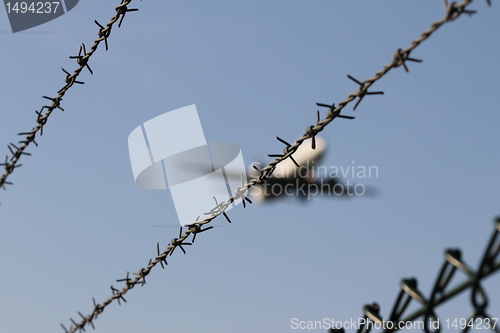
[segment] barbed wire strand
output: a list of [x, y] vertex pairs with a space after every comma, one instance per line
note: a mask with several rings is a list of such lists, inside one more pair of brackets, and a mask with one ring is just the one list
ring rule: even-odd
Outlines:
[[[62, 67], [61, 69], [66, 75], [65, 80], [65, 85], [60, 89], [55, 97], [42, 96], [44, 98], [50, 100], [52, 104], [42, 106], [40, 110], [34, 111], [37, 115], [36, 120], [37, 124], [31, 131], [27, 132], [17, 133], [21, 136], [25, 136], [24, 140], [18, 142], [19, 146], [11, 143], [7, 146], [11, 154], [10, 158], [7, 154], [3, 163], [0, 163], [4, 167], [5, 171], [0, 178], [0, 188], [6, 189], [5, 185], [13, 185], [13, 183], [7, 181], [8, 176], [17, 168], [23, 165], [17, 163], [22, 155], [31, 155], [31, 153], [25, 152], [26, 148], [32, 143], [38, 146], [38, 144], [35, 140], [37, 134], [43, 135], [43, 129], [53, 111], [56, 109], [64, 110], [60, 105], [64, 95], [75, 84], [85, 84], [81, 81], [77, 81], [78, 76], [80, 75], [84, 68], [87, 68], [91, 74], [94, 74], [88, 63], [90, 58], [97, 49], [100, 43], [104, 41], [106, 49], [108, 51], [108, 37], [110, 36], [113, 25], [119, 20], [118, 26], [119, 28], [127, 12], [139, 10], [137, 9], [130, 9], [127, 7], [132, 0], [121, 0], [121, 4], [115, 7], [116, 13], [106, 25], [106, 28], [96, 21], [94, 21], [99, 27], [98, 34], [99, 38], [95, 40], [88, 53], [84, 44], [81, 45], [77, 56], [70, 56], [71, 59], [75, 59], [79, 66], [74, 71], [72, 75]], [[46, 109], [45, 115], [42, 113]]]
[[[111, 285], [112, 295], [101, 304], [96, 303], [93, 298], [93, 310], [89, 315], [85, 316], [78, 312], [82, 320], [78, 323], [70, 319], [73, 325], [68, 329], [61, 324], [66, 333], [73, 333], [77, 331], [83, 331], [88, 324], [94, 328], [93, 322], [115, 299], [121, 306], [121, 301], [126, 302], [124, 295], [138, 284], [142, 286], [146, 283], [146, 277], [158, 263], [164, 269], [164, 264], [168, 266], [167, 257], [172, 255], [178, 246], [184, 254], [186, 252], [183, 246], [192, 245], [197, 234], [208, 230], [213, 227], [202, 228], [209, 223], [219, 215], [223, 215], [229, 223], [232, 223], [225, 211], [230, 204], [241, 199], [245, 208], [245, 201], [252, 203], [244, 194], [250, 187], [263, 182], [271, 176], [278, 163], [289, 158], [296, 164], [291, 155], [308, 139], [311, 139], [312, 148], [315, 148], [315, 136], [319, 133], [332, 121], [336, 118], [344, 118], [351, 119], [355, 118], [339, 114], [345, 106], [358, 98], [353, 108], [354, 111], [366, 95], [384, 94], [381, 92], [372, 92], [367, 90], [392, 69], [401, 66], [408, 72], [407, 61], [416, 62], [423, 61], [410, 57], [410, 53], [444, 24], [455, 20], [463, 14], [471, 15], [477, 12], [466, 8], [474, 0], [465, 0], [460, 3], [453, 2], [449, 4], [444, 0], [445, 16], [441, 19], [437, 20], [405, 49], [399, 49], [395, 52], [391, 63], [387, 64], [372, 77], [361, 82], [348, 74], [348, 78], [355, 82], [359, 86], [357, 91], [351, 94], [344, 100], [338, 103], [338, 106], [320, 103], [316, 105], [329, 108], [325, 117], [321, 121], [318, 110], [316, 125], [309, 126], [301, 137], [297, 139], [293, 145], [278, 137], [278, 140], [286, 145], [281, 154], [270, 155], [277, 158], [261, 170], [254, 166], [259, 175], [252, 179], [246, 184], [242, 183], [242, 187], [234, 191], [234, 195], [220, 204], [214, 196], [215, 207], [210, 211], [203, 214], [209, 216], [201, 221], [196, 220], [192, 224], [188, 225], [186, 231], [182, 233], [184, 227], [180, 227], [179, 237], [172, 239], [165, 250], [160, 253], [160, 244], [156, 244], [157, 257], [150, 259], [146, 267], [132, 274], [136, 277], [130, 277], [128, 271], [125, 278], [117, 280], [117, 282], [124, 282], [125, 286], [119, 291]], [[190, 235], [194, 235], [191, 243], [185, 242]], [[486, 1], [490, 5], [489, 0]]]
[[[445, 259], [437, 278], [429, 298], [424, 297], [422, 292], [418, 288], [418, 283], [415, 278], [403, 279], [401, 283], [401, 289], [395, 301], [388, 319], [384, 320], [380, 313], [380, 307], [376, 302], [363, 307], [364, 316], [363, 322], [357, 329], [357, 333], [369, 333], [373, 327], [383, 327], [382, 333], [391, 333], [408, 327], [407, 323], [412, 322], [422, 316], [423, 331], [427, 333], [439, 333], [441, 327], [432, 327], [430, 320], [435, 323], [439, 323], [435, 308], [455, 296], [466, 290], [471, 288], [470, 302], [474, 311], [461, 323], [457, 323], [456, 327], [462, 327], [462, 333], [466, 333], [471, 329], [490, 329], [496, 333], [500, 333], [500, 323], [496, 322], [497, 318], [492, 318], [486, 311], [489, 304], [487, 293], [481, 285], [482, 280], [500, 269], [500, 260], [494, 261], [500, 258], [500, 216], [494, 222], [494, 230], [487, 245], [477, 270], [475, 271], [463, 261], [460, 249], [446, 249], [445, 254]], [[468, 278], [452, 288], [448, 286], [457, 270], [462, 271]], [[408, 307], [412, 300], [422, 304], [419, 309], [403, 318], [403, 314]], [[329, 333], [343, 333], [346, 329], [339, 327], [328, 329]], [[455, 324], [448, 322], [449, 328]], [[478, 318], [482, 318], [482, 321], [473, 321]], [[416, 328], [417, 324], [409, 327]], [[440, 326], [444, 326], [442, 321]]]

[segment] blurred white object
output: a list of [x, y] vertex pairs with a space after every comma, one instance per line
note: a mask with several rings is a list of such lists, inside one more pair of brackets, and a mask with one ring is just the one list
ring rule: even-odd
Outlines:
[[[191, 105], [165, 113], [146, 122], [132, 131], [128, 139], [129, 152], [134, 179], [138, 186], [148, 189], [165, 189], [169, 186], [181, 227], [192, 223], [201, 215], [212, 210], [216, 205], [213, 197], [217, 198], [219, 203], [226, 201], [241, 185], [241, 178], [237, 181], [228, 178], [226, 173], [241, 174], [246, 184], [246, 176], [244, 162], [240, 148], [236, 144], [224, 142], [214, 142], [207, 144], [195, 105]], [[234, 200], [236, 206], [242, 199]], [[231, 209], [231, 204], [226, 210]]]

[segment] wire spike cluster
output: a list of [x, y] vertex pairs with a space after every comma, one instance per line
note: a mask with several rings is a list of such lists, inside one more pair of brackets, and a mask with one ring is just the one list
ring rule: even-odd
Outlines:
[[[28, 136], [28, 138], [26, 140], [18, 141], [18, 143], [27, 144], [31, 141], [27, 141], [30, 140], [38, 147], [38, 145], [36, 141], [35, 142], [34, 137], [35, 135], [31, 132], [26, 132], [22, 133], [18, 133], [19, 136]], [[13, 167], [17, 167], [17, 164], [16, 166]]]
[[356, 110], [357, 107], [360, 103], [364, 97], [366, 95], [370, 95], [385, 94], [382, 91], [370, 92], [367, 91], [368, 88], [367, 83], [369, 82], [361, 82], [349, 75], [346, 76], [360, 86], [357, 93], [359, 98], [357, 102], [355, 104], [352, 110]]
[[[213, 196], [216, 206], [211, 210], [212, 214], [215, 213], [216, 213], [216, 217], [217, 216], [221, 214], [225, 217], [228, 223], [232, 223], [227, 214], [225, 211], [228, 206], [223, 207], [223, 204], [219, 204], [215, 196]], [[231, 199], [230, 203], [234, 202], [234, 198]]]
[[126, 277], [123, 279], [119, 279], [115, 281], [120, 282], [125, 282], [125, 283], [128, 287], [132, 287], [137, 283], [133, 281], [131, 281], [133, 280], [129, 278], [129, 272], [127, 271]]
[[123, 295], [117, 293], [120, 291], [112, 286], [114, 285], [111, 285], [110, 288], [112, 291], [113, 295], [117, 295], [118, 294], [118, 296], [117, 301], [119, 305], [121, 305], [120, 300], [124, 301], [125, 303], [127, 302], [123, 296]]
[[[340, 108], [336, 108], [335, 103], [333, 103], [330, 105], [322, 103], [316, 103], [317, 106], [324, 107], [328, 108], [326, 119], [330, 121], [336, 118], [350, 119], [351, 120], [356, 118], [352, 116], [341, 115], [340, 113], [342, 109]], [[315, 137], [323, 128], [321, 125], [320, 113], [317, 109], [317, 117], [316, 126], [311, 126], [306, 129], [306, 133], [312, 140], [312, 149], [316, 149], [316, 144]]]
[[[401, 279], [401, 289], [398, 294], [389, 316], [384, 325], [384, 333], [391, 333], [405, 328], [405, 323], [413, 321], [418, 318], [422, 318], [425, 333], [439, 333], [439, 328], [434, 331], [429, 326], [431, 318], [435, 323], [438, 319], [435, 309], [440, 305], [455, 296], [469, 289], [471, 293], [470, 301], [474, 310], [470, 315], [467, 322], [476, 318], [488, 319], [491, 323], [491, 330], [500, 333], [499, 323], [493, 328], [494, 321], [487, 310], [489, 304], [487, 294], [481, 284], [482, 280], [500, 269], [500, 216], [494, 222], [494, 230], [487, 245], [479, 265], [476, 271], [466, 264], [462, 257], [460, 249], [447, 249], [444, 254], [444, 260], [428, 300], [418, 288], [417, 279], [413, 278]], [[366, 304], [363, 308], [365, 323], [362, 327], [359, 327], [358, 332], [368, 333], [374, 325], [370, 325], [367, 320], [380, 323], [384, 322], [383, 318], [379, 313], [380, 307]], [[466, 280], [452, 288], [449, 284], [458, 270], [466, 275]], [[403, 314], [413, 300], [417, 302], [422, 306], [403, 319]], [[466, 326], [462, 332], [467, 333], [471, 326]], [[339, 330], [330, 329], [329, 332], [339, 332]]]
[[[141, 284], [141, 286], [145, 285], [146, 283], [145, 277], [150, 273], [150, 269], [146, 268], [141, 268], [138, 273], [133, 273], [139, 280]], [[151, 264], [152, 260], [150, 258], [150, 260], [148, 264], [148, 268]], [[186, 245], [191, 245], [189, 244], [183, 244]], [[172, 251], [173, 253], [173, 250]]]
[[57, 108], [61, 110], [61, 111], [65, 111], [64, 110], [61, 106], [60, 108], [60, 101], [63, 99], [60, 97], [56, 97], [52, 98], [47, 96], [41, 96], [44, 98], [52, 101], [52, 105], [50, 106], [43, 106], [41, 112], [44, 108], [49, 109], [53, 109]]
[[[76, 56], [69, 56], [70, 59], [76, 59], [77, 62], [79, 66], [86, 67], [89, 71], [92, 76], [93, 74], [93, 72], [88, 64], [88, 61], [90, 57], [90, 55], [88, 55], [86, 51], [85, 45], [83, 42], [79, 49], [78, 55]], [[83, 50], [83, 54], [82, 52]]]
[[300, 167], [299, 165], [293, 157], [292, 154], [294, 153], [289, 153], [292, 146], [291, 144], [277, 136], [277, 140], [281, 142], [287, 146], [283, 149], [283, 154], [270, 154], [267, 156], [271, 157], [276, 158], [276, 157], [285, 159], [288, 158], [293, 162], [295, 166]]
[[66, 92], [75, 84], [85, 84], [81, 81], [77, 81], [77, 77], [80, 75], [83, 68], [87, 68], [92, 75], [93, 73], [89, 65], [90, 58], [97, 49], [99, 44], [104, 41], [107, 51], [108, 47], [107, 39], [110, 35], [112, 26], [119, 20], [121, 25], [126, 12], [137, 11], [137, 9], [127, 9], [127, 5], [133, 0], [121, 0], [120, 5], [116, 7], [116, 13], [104, 27], [95, 21], [99, 28], [98, 34], [99, 38], [95, 40], [92, 46], [88, 52], [84, 43], [81, 44], [78, 55], [68, 57], [76, 60], [79, 66], [74, 71], [72, 75], [62, 67], [61, 69], [66, 75], [64, 79], [65, 85], [58, 91], [58, 95], [54, 97], [43, 96], [43, 98], [53, 101], [51, 105], [44, 105], [39, 111], [35, 109], [37, 126], [33, 128], [30, 132], [19, 133], [18, 135], [26, 135], [25, 140], [19, 141], [20, 147], [15, 146], [15, 151], [11, 149], [12, 144], [8, 145], [8, 148], [11, 153], [11, 157], [8, 163], [1, 163], [5, 170], [0, 179], [0, 188], [6, 189], [4, 185], [12, 185], [12, 182], [7, 181], [8, 176], [19, 166], [18, 161], [21, 155], [31, 155], [23, 151], [33, 142], [38, 147], [38, 143], [34, 141], [37, 134], [43, 135], [43, 129], [47, 122], [50, 115], [56, 108], [64, 111], [60, 104]]
[[94, 20], [95, 24], [99, 26], [100, 29], [99, 29], [98, 33], [99, 37], [103, 39], [105, 44], [106, 51], [108, 51], [108, 40], [107, 40], [111, 33], [111, 30], [112, 26], [108, 26], [107, 28], [103, 27], [97, 20]]
[[191, 243], [193, 243], [193, 245], [197, 234], [208, 230], [213, 229], [213, 226], [205, 227], [207, 228], [202, 228], [201, 225], [195, 224], [188, 226], [188, 231], [193, 234], [193, 237]]
[[239, 199], [240, 197], [242, 200], [243, 208], [246, 208], [246, 202], [250, 203], [248, 204], [253, 204], [252, 200], [245, 196], [245, 192], [246, 192], [244, 183], [243, 178], [243, 174], [240, 174], [241, 186], [242, 187], [234, 191], [234, 196], [235, 200]]
[[[160, 264], [163, 270], [165, 268], [163, 264], [164, 262], [166, 266], [167, 264], [168, 266], [168, 262], [166, 260], [166, 256], [168, 255], [160, 253], [159, 243], [157, 243], [157, 253], [156, 260], [159, 260]], [[194, 239], [193, 237], [193, 241], [194, 243]]]
[[140, 10], [136, 8], [132, 9], [128, 9], [127, 5], [132, 1], [127, 1], [123, 0], [121, 4], [116, 7], [115, 7], [117, 14], [120, 18], [120, 22], [118, 24], [119, 29], [127, 12], [138, 11]]
[[[71, 317], [70, 320], [73, 324], [73, 326], [74, 324], [76, 328], [78, 325]], [[81, 332], [83, 328], [84, 331], [84, 328], [82, 327], [78, 327], [78, 328], [80, 331]]]
[[183, 245], [192, 245], [192, 243], [187, 243], [183, 242], [182, 238], [175, 238], [171, 240], [171, 244], [174, 246], [172, 250], [171, 252], [170, 250], [170, 255], [172, 255], [176, 247], [179, 247], [185, 255], [186, 253], [186, 252], [184, 248], [183, 249]]
[[[332, 118], [333, 119], [339, 117], [337, 118], [351, 119], [355, 119], [355, 117], [351, 116], [341, 115], [340, 113], [341, 109], [336, 110], [335, 104], [333, 102], [331, 105], [320, 103], [316, 103], [317, 106], [324, 107], [328, 108], [328, 118]], [[319, 111], [318, 109], [317, 114], [317, 125], [320, 121], [319, 116], [320, 116]]]
[[420, 59], [410, 58], [409, 55], [410, 52], [403, 52], [403, 50], [401, 49], [399, 49], [395, 52], [394, 57], [394, 58], [398, 60], [398, 62], [396, 66], [402, 65], [406, 72], [407, 72], [408, 74], [409, 70], [405, 62], [408, 61], [416, 62], [420, 63], [424, 61]]
[[[66, 74], [65, 80], [64, 80], [66, 84], [75, 84], [73, 83], [80, 84], [84, 84], [84, 82], [82, 81], [77, 81], [75, 76], [73, 75], [72, 75], [63, 68], [60, 69]], [[62, 89], [57, 92], [60, 93], [63, 88]]]
[[[476, 13], [478, 11], [472, 10], [468, 10], [466, 7], [458, 5], [455, 1], [450, 4], [449, 5], [447, 0], [443, 0], [444, 2], [444, 7], [446, 12], [447, 18], [447, 20], [453, 20], [457, 17], [462, 14], [467, 14], [470, 16]], [[488, 5], [490, 5], [489, 0], [487, 0]]]

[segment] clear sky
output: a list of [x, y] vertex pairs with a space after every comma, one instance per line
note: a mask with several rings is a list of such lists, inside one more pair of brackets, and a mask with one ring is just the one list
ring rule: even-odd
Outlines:
[[[122, 287], [116, 280], [145, 266], [156, 254], [157, 241], [163, 250], [177, 234], [177, 228], [154, 228], [150, 225], [177, 225], [177, 217], [169, 191], [140, 189], [134, 182], [127, 147], [128, 134], [143, 122], [170, 110], [196, 103], [207, 141], [234, 142], [241, 147], [246, 164], [282, 150], [276, 136], [292, 142], [315, 122], [316, 103], [340, 102], [358, 87], [345, 74], [364, 80], [390, 62], [395, 51], [406, 46], [445, 13], [441, 1], [256, 1], [133, 1], [140, 11], [127, 14], [121, 28], [112, 30], [107, 53], [102, 43], [89, 63], [95, 75], [85, 71], [61, 103], [66, 112], [55, 111], [37, 141], [39, 147], [29, 146], [30, 157], [22, 156], [22, 166], [8, 178], [15, 184], [0, 194], [0, 333], [61, 332], [60, 322], [69, 327], [69, 317], [78, 318], [77, 310], [86, 315], [92, 310], [92, 296], [100, 303], [111, 295], [110, 285]], [[229, 212], [233, 224], [218, 218], [213, 224], [223, 226], [199, 235], [185, 255], [176, 250], [165, 270], [157, 266], [147, 278], [146, 286], [133, 288], [126, 296], [127, 304], [112, 304], [95, 322], [97, 332], [250, 332], [292, 332], [291, 319], [304, 320], [348, 320], [362, 316], [362, 306], [377, 301], [385, 318], [390, 312], [402, 278], [417, 277], [420, 290], [428, 297], [447, 247], [460, 247], [468, 264], [476, 268], [492, 229], [492, 220], [500, 213], [499, 102], [500, 7], [497, 1], [489, 9], [483, 0], [471, 5], [478, 13], [446, 25], [411, 54], [424, 63], [409, 63], [410, 73], [397, 68], [372, 87], [386, 94], [366, 97], [354, 113], [349, 106], [342, 113], [355, 116], [355, 120], [336, 119], [321, 135], [329, 142], [324, 166], [377, 166], [379, 177], [347, 179], [377, 188], [379, 196], [347, 199], [316, 197], [306, 203], [294, 197], [248, 208], [237, 207]], [[82, 42], [89, 46], [98, 35], [94, 19], [105, 25], [119, 2], [90, 0], [81, 2], [65, 16], [25, 32], [11, 34], [5, 11], [0, 9], [0, 97], [0, 153], [8, 154], [7, 144], [18, 140], [17, 134], [35, 127], [35, 110], [48, 103], [41, 96], [54, 96], [64, 83], [61, 67], [72, 72], [77, 63], [67, 56], [76, 55]], [[437, 313], [443, 319], [467, 317], [471, 311], [468, 293], [444, 305]], [[500, 318], [500, 277], [497, 273], [486, 281], [492, 315]], [[459, 272], [456, 284], [465, 277]]]

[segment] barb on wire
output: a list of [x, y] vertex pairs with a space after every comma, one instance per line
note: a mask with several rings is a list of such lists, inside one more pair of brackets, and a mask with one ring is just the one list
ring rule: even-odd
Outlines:
[[366, 94], [367, 95], [372, 95], [383, 94], [385, 93], [381, 91], [373, 92], [368, 92], [367, 89], [368, 89], [366, 84], [365, 82], [361, 82], [349, 75], [346, 76], [360, 86], [357, 93], [359, 98], [355, 105], [354, 104], [353, 110], [356, 110], [357, 107], [360, 103]]
[[52, 101], [52, 105], [50, 106], [43, 106], [42, 109], [43, 110], [44, 108], [49, 109], [53, 108], [51, 109], [57, 108], [64, 112], [64, 110], [61, 106], [60, 108], [60, 101], [63, 99], [59, 97], [52, 98], [47, 96], [41, 96], [44, 98]]
[[[145, 277], [150, 273], [150, 269], [146, 268], [143, 268], [139, 270], [139, 272], [132, 274], [136, 275], [140, 282], [142, 287], [146, 282]], [[150, 260], [148, 264], [148, 268], [151, 264], [152, 260], [150, 258]], [[183, 244], [186, 245], [191, 245], [189, 244]], [[122, 297], [122, 295], [119, 296]], [[173, 253], [173, 250], [172, 251]]]
[[[18, 147], [10, 143], [8, 148], [12, 155], [9, 160], [7, 156], [6, 162], [0, 165], [4, 166], [5, 171], [0, 178], [0, 188], [6, 189], [5, 185], [12, 185], [13, 183], [7, 181], [8, 176], [19, 166], [18, 161], [21, 155], [32, 155], [24, 151], [32, 142], [37, 146], [35, 139], [37, 134], [43, 135], [43, 129], [47, 122], [49, 117], [56, 108], [64, 111], [60, 104], [65, 93], [75, 84], [84, 84], [84, 82], [76, 80], [83, 68], [87, 68], [92, 75], [93, 73], [88, 63], [91, 57], [97, 49], [99, 44], [104, 40], [107, 51], [108, 45], [107, 40], [110, 35], [112, 26], [120, 19], [120, 26], [124, 18], [126, 12], [135, 11], [139, 9], [128, 9], [127, 6], [132, 0], [121, 0], [121, 4], [116, 7], [116, 13], [104, 27], [95, 21], [99, 28], [98, 34], [99, 38], [95, 40], [88, 53], [84, 43], [82, 43], [77, 56], [71, 56], [68, 58], [76, 59], [78, 66], [74, 71], [72, 75], [62, 67], [62, 70], [66, 75], [64, 79], [65, 84], [57, 93], [56, 97], [43, 96], [43, 98], [53, 101], [51, 105], [44, 105], [40, 110], [36, 110], [36, 118], [37, 126], [28, 132], [19, 133], [18, 135], [26, 135], [25, 139], [18, 142], [22, 144]], [[43, 110], [46, 110], [44, 115]], [[15, 151], [11, 148], [14, 147]]]
[[182, 231], [183, 227], [181, 225], [179, 232], [179, 237], [172, 240], [171, 243], [174, 247], [170, 253], [170, 255], [172, 255], [176, 247], [179, 247], [185, 255], [186, 253], [186, 252], [182, 245], [192, 245], [192, 243], [184, 243], [183, 240], [182, 235]]
[[94, 21], [100, 28], [98, 32], [99, 37], [103, 38], [105, 45], [106, 51], [108, 51], [108, 40], [107, 40], [111, 33], [111, 30], [112, 26], [107, 26], [110, 28], [108, 29], [104, 28], [97, 20], [94, 20]]
[[[457, 325], [465, 333], [476, 324], [476, 329], [489, 329], [495, 332], [500, 333], [500, 323], [495, 322], [494, 318], [487, 312], [488, 302], [486, 291], [481, 285], [482, 280], [500, 269], [500, 216], [494, 222], [495, 227], [476, 272], [466, 264], [459, 249], [447, 249], [444, 254], [445, 259], [428, 299], [424, 295], [418, 288], [418, 281], [414, 278], [402, 279], [401, 288], [395, 301], [389, 316], [385, 321], [379, 312], [380, 306], [375, 303], [363, 306], [364, 320], [362, 326], [358, 328], [358, 332], [368, 333], [375, 323], [384, 328], [383, 333], [391, 333], [406, 328], [408, 323], [422, 317], [423, 329], [426, 333], [440, 333], [440, 327], [431, 327], [431, 322], [438, 323], [439, 319], [435, 311], [438, 306], [467, 290], [471, 291], [471, 304], [474, 310], [466, 320], [467, 325]], [[449, 287], [451, 281], [457, 271], [460, 271], [466, 275], [466, 280], [453, 287]], [[403, 318], [403, 314], [413, 300], [417, 302], [422, 306], [417, 310]], [[476, 318], [482, 318], [481, 325], [477, 324]], [[329, 333], [339, 332], [339, 330], [329, 329]]]
[[[340, 113], [340, 109], [336, 110], [335, 104], [333, 103], [330, 105], [322, 103], [316, 103], [317, 106], [324, 107], [328, 108], [327, 115], [328, 118], [329, 116], [332, 120], [336, 118], [350, 119], [351, 120], [356, 118], [352, 116], [341, 115]], [[318, 127], [320, 123], [320, 113], [318, 109], [317, 111], [317, 116], [316, 127], [315, 126], [311, 126], [306, 129], [306, 133], [311, 137], [312, 145], [312, 149], [316, 149], [316, 142], [315, 137], [319, 132], [320, 131], [315, 128]]]
[[137, 11], [139, 10], [135, 8], [133, 9], [128, 9], [127, 5], [132, 1], [127, 1], [123, 0], [121, 4], [120, 5], [116, 7], [116, 11], [119, 18], [120, 16], [120, 21], [118, 24], [119, 29], [127, 12]]
[[213, 226], [205, 227], [207, 228], [203, 228], [199, 225], [196, 224], [192, 225], [191, 225], [187, 228], [189, 228], [189, 232], [193, 234], [193, 237], [191, 243], [194, 243], [195, 239], [197, 234], [211, 229], [213, 228]]
[[237, 197], [241, 197], [242, 199], [243, 208], [246, 208], [246, 202], [250, 203], [248, 204], [253, 204], [252, 200], [250, 199], [246, 196], [243, 194], [247, 191], [243, 189], [245, 187], [243, 179], [243, 174], [240, 175], [241, 184], [241, 188], [236, 190], [235, 192], [235, 196]]
[[[85, 45], [83, 42], [82, 45], [81, 45], [77, 56], [69, 56], [70, 59], [76, 59], [77, 62], [80, 66], [85, 67], [89, 70], [90, 74], [93, 74], [93, 72], [88, 64], [88, 61], [90, 57], [87, 53], [86, 50]], [[83, 54], [82, 52], [83, 50]]]
[[398, 49], [394, 55], [395, 60], [397, 58], [399, 62], [398, 62], [397, 66], [402, 65], [407, 73], [409, 72], [409, 70], [406, 64], [406, 61], [419, 62], [419, 63], [423, 61], [424, 60], [412, 58], [409, 57], [409, 52], [403, 52], [402, 49]]
[[[337, 118], [351, 119], [355, 119], [355, 117], [351, 116], [342, 115], [340, 114], [340, 110], [336, 111], [335, 104], [329, 105], [321, 103], [316, 103], [317, 106], [323, 107], [327, 107], [331, 117], [333, 118]], [[320, 120], [319, 117], [320, 117], [319, 110], [317, 112], [317, 122], [318, 124]]]
[[208, 213], [204, 213], [207, 215], [217, 216], [222, 214], [226, 219], [229, 223], [232, 223], [225, 211], [228, 206], [233, 202], [234, 202], [235, 198], [233, 197], [232, 196], [229, 200], [228, 198], [228, 205], [220, 204], [218, 202], [215, 196], [213, 196], [216, 206]]
[[[112, 291], [113, 295], [117, 294], [120, 291], [112, 286], [114, 285], [111, 285], [110, 288]], [[126, 304], [126, 301], [124, 297], [122, 296], [124, 295], [119, 295], [119, 297], [117, 299], [118, 304], [121, 305], [120, 300], [120, 299], [124, 301]]]
[[[351, 94], [344, 100], [335, 105], [317, 104], [329, 108], [324, 119], [320, 119], [318, 111], [316, 125], [307, 127], [305, 133], [292, 144], [280, 138], [277, 139], [286, 145], [282, 154], [268, 155], [276, 159], [265, 167], [260, 169], [254, 166], [259, 175], [235, 191], [234, 195], [220, 204], [214, 196], [216, 207], [207, 213], [208, 217], [202, 221], [195, 221], [189, 225], [185, 233], [174, 239], [161, 254], [157, 243], [157, 255], [154, 260], [150, 260], [147, 266], [134, 273], [135, 278], [129, 278], [128, 271], [125, 279], [116, 280], [120, 282], [125, 282], [125, 286], [120, 290], [112, 289], [113, 295], [101, 304], [97, 304], [93, 298], [94, 310], [77, 324], [71, 319], [73, 324], [67, 332], [72, 333], [82, 329], [93, 320], [110, 304], [115, 300], [119, 301], [132, 288], [139, 283], [143, 286], [146, 282], [145, 277], [150, 273], [151, 269], [159, 263], [162, 267], [166, 257], [173, 254], [176, 247], [180, 247], [182, 251], [186, 253], [182, 246], [193, 244], [183, 242], [193, 233], [193, 240], [198, 233], [211, 229], [211, 226], [202, 230], [202, 226], [209, 223], [219, 215], [223, 215], [230, 224], [231, 222], [225, 211], [234, 201], [241, 198], [245, 201], [244, 193], [251, 187], [264, 181], [271, 176], [277, 164], [288, 158], [296, 163], [291, 156], [309, 138], [313, 139], [320, 132], [332, 121], [337, 118], [353, 119], [355, 117], [340, 115], [343, 108], [353, 100], [358, 99], [353, 108], [355, 110], [363, 98], [367, 95], [383, 94], [383, 92], [374, 92], [368, 91], [373, 84], [394, 68], [401, 66], [408, 70], [405, 61], [421, 62], [421, 60], [408, 57], [410, 53], [444, 24], [452, 21], [464, 14], [472, 14], [472, 11], [465, 8], [474, 0], [465, 0], [460, 3], [453, 3], [449, 5], [445, 2], [446, 10], [445, 17], [432, 23], [430, 28], [422, 33], [418, 38], [412, 41], [410, 46], [404, 49], [398, 49], [394, 55], [391, 63], [387, 64], [372, 77], [363, 81], [359, 81], [348, 75], [348, 77], [359, 85], [357, 91]], [[121, 4], [116, 7], [116, 14], [108, 24], [106, 28], [96, 22], [100, 29], [98, 33], [100, 38], [96, 40], [90, 51], [86, 52], [84, 44], [80, 47], [79, 55], [74, 57], [80, 66], [74, 73], [80, 73], [83, 68], [88, 66], [88, 60], [96, 49], [100, 41], [104, 40], [106, 45], [113, 23], [120, 19], [119, 28], [127, 12], [136, 11], [127, 7], [131, 0], [122, 0]], [[32, 139], [39, 129], [42, 135], [42, 128], [51, 112], [56, 107], [53, 99], [53, 106], [49, 107], [45, 115], [41, 115], [42, 110], [36, 112], [38, 125], [32, 133]], [[365, 314], [368, 318], [377, 319], [378, 306], [372, 305], [366, 308]], [[67, 76], [67, 88], [62, 90], [55, 100], [60, 101], [65, 92], [75, 81], [76, 76], [71, 78]], [[5, 179], [9, 173], [5, 173], [0, 180], [0, 186], [6, 184]], [[18, 160], [13, 156], [15, 164]], [[314, 147], [316, 141], [312, 140]], [[23, 149], [28, 145], [19, 147]]]
[[452, 20], [462, 14], [468, 14], [469, 16], [476, 13], [476, 11], [474, 10], [468, 10], [466, 7], [457, 5], [456, 1], [451, 3], [449, 5], [447, 0], [443, 0], [444, 2], [444, 6], [445, 10], [447, 13], [447, 18], [448, 20]]
[[[198, 222], [200, 216], [199, 215], [196, 219], [194, 224], [191, 224], [187, 225], [188, 230], [193, 236], [191, 243], [194, 243], [195, 239], [197, 234], [208, 230], [213, 229], [213, 226], [205, 227], [207, 228], [202, 228], [202, 225], [198, 224], [195, 223]], [[181, 236], [181, 232], [179, 235], [179, 239]], [[243, 179], [242, 181], [242, 186], [243, 184]], [[245, 205], [244, 203], [244, 199], [243, 202], [244, 206]], [[181, 230], [182, 232], [182, 228], [181, 226]]]
[[[157, 243], [157, 255], [156, 259], [159, 260], [160, 264], [163, 270], [165, 268], [163, 264], [164, 262], [166, 266], [167, 264], [168, 266], [168, 262], [166, 260], [166, 256], [165, 254], [161, 254], [160, 251], [159, 243]], [[194, 242], [194, 238], [193, 236], [193, 241], [191, 242]]]
[[[66, 74], [65, 80], [64, 78], [66, 84], [75, 84], [73, 83], [80, 84], [84, 84], [84, 82], [76, 80], [76, 76], [72, 75], [63, 68], [60, 69]], [[61, 88], [58, 92], [59, 93], [65, 88]]]
[[135, 284], [135, 282], [130, 282], [133, 280], [129, 278], [129, 273], [127, 270], [126, 278], [122, 279], [115, 280], [118, 282], [125, 282], [127, 286], [133, 287]]

